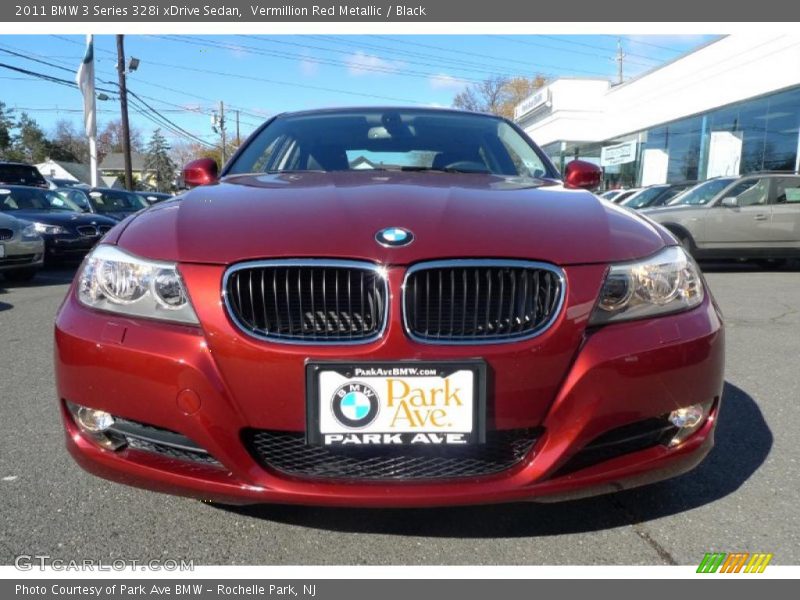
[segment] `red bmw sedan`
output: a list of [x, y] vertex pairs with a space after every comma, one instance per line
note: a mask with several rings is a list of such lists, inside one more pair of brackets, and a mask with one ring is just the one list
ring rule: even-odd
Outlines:
[[83, 468], [102, 477], [148, 489], [234, 504], [267, 502], [351, 506], [427, 506], [573, 498], [619, 490], [675, 476], [696, 466], [711, 449], [723, 382], [724, 343], [722, 317], [695, 263], [668, 232], [649, 220], [594, 197], [600, 170], [585, 161], [568, 164], [563, 179], [545, 155], [511, 122], [494, 116], [433, 109], [369, 108], [301, 112], [276, 116], [252, 135], [220, 173], [209, 159], [191, 162], [184, 172], [192, 191], [121, 221], [83, 262], [56, 320], [55, 369], [68, 450]]

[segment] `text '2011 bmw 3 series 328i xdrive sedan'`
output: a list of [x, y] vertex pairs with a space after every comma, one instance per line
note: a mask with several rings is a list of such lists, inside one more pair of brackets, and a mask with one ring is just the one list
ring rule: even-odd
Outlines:
[[190, 163], [184, 173], [190, 192], [125, 219], [87, 256], [57, 317], [55, 358], [58, 394], [70, 453], [89, 472], [130, 485], [226, 503], [268, 502], [368, 506], [424, 506], [570, 498], [608, 492], [667, 478], [692, 469], [711, 449], [723, 382], [723, 331], [720, 313], [695, 263], [669, 233], [645, 218], [605, 202], [586, 191], [600, 181], [597, 167], [577, 160], [566, 167], [563, 179], [541, 151], [513, 124], [499, 117], [446, 110], [373, 108], [311, 111], [276, 116], [250, 137], [219, 175], [209, 158]]

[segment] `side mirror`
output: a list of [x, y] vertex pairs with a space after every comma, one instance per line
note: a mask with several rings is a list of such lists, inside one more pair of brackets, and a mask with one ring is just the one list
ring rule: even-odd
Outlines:
[[734, 208], [738, 207], [738, 197], [733, 196], [723, 198], [720, 202], [720, 206], [728, 208]]
[[564, 182], [567, 187], [591, 190], [597, 189], [600, 185], [602, 178], [602, 170], [596, 165], [586, 161], [578, 160], [574, 160], [566, 165], [564, 175]]
[[184, 183], [188, 188], [215, 183], [218, 178], [218, 166], [215, 160], [211, 158], [201, 158], [190, 162], [183, 168], [183, 175]]

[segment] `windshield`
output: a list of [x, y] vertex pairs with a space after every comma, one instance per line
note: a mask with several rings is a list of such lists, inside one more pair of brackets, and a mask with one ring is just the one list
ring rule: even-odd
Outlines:
[[4, 211], [25, 210], [52, 210], [81, 212], [80, 207], [58, 193], [34, 188], [20, 187], [8, 188], [0, 188], [0, 210]]
[[517, 130], [502, 119], [478, 114], [411, 109], [397, 110], [364, 109], [349, 111], [312, 113], [279, 117], [258, 134], [243, 150], [228, 168], [225, 175], [235, 174], [292, 171], [336, 171], [375, 170], [464, 172], [533, 177], [557, 176], [550, 165]]
[[674, 198], [669, 204], [670, 206], [681, 205], [705, 205], [721, 191], [732, 182], [735, 178], [719, 178], [706, 181], [688, 190], [682, 194]]
[[620, 203], [622, 205], [631, 208], [639, 208], [646, 207], [664, 192], [667, 188], [662, 186], [660, 187], [655, 187], [647, 188], [633, 195], [629, 198]]
[[59, 188], [52, 191], [60, 196], [60, 197], [65, 198], [79, 207], [83, 212], [91, 212], [91, 206], [86, 195], [82, 190], [74, 188]]
[[137, 194], [119, 190], [93, 190], [89, 192], [89, 197], [97, 212], [123, 212], [138, 211], [148, 206], [147, 202]]

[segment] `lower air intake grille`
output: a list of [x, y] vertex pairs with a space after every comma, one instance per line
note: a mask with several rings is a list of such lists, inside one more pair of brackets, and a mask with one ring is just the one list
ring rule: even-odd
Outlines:
[[226, 306], [233, 320], [242, 329], [253, 336], [279, 341], [313, 343], [337, 343], [362, 342], [377, 338], [381, 333], [386, 319], [388, 294], [385, 277], [373, 264], [350, 261], [302, 260], [247, 263], [235, 266], [227, 272], [224, 285]]
[[78, 226], [76, 229], [81, 236], [88, 237], [98, 236], [98, 231], [97, 227], [93, 226]]
[[244, 441], [251, 454], [262, 466], [292, 476], [315, 479], [367, 480], [390, 480], [394, 481], [450, 479], [482, 476], [505, 471], [523, 460], [541, 434], [537, 429], [488, 431], [486, 444], [463, 446], [386, 446], [333, 448], [307, 445], [304, 434], [263, 430], [249, 430], [244, 433]]
[[553, 476], [556, 477], [568, 474], [626, 454], [650, 448], [660, 444], [667, 444], [679, 429], [668, 421], [667, 414], [660, 417], [647, 419], [619, 427], [601, 435], [593, 440], [569, 459]]
[[405, 283], [404, 298], [405, 323], [410, 335], [420, 341], [431, 343], [478, 343], [512, 341], [532, 336], [546, 329], [557, 315], [564, 293], [563, 277], [558, 269], [550, 265], [521, 261], [487, 260], [453, 260], [421, 263], [410, 269]]

